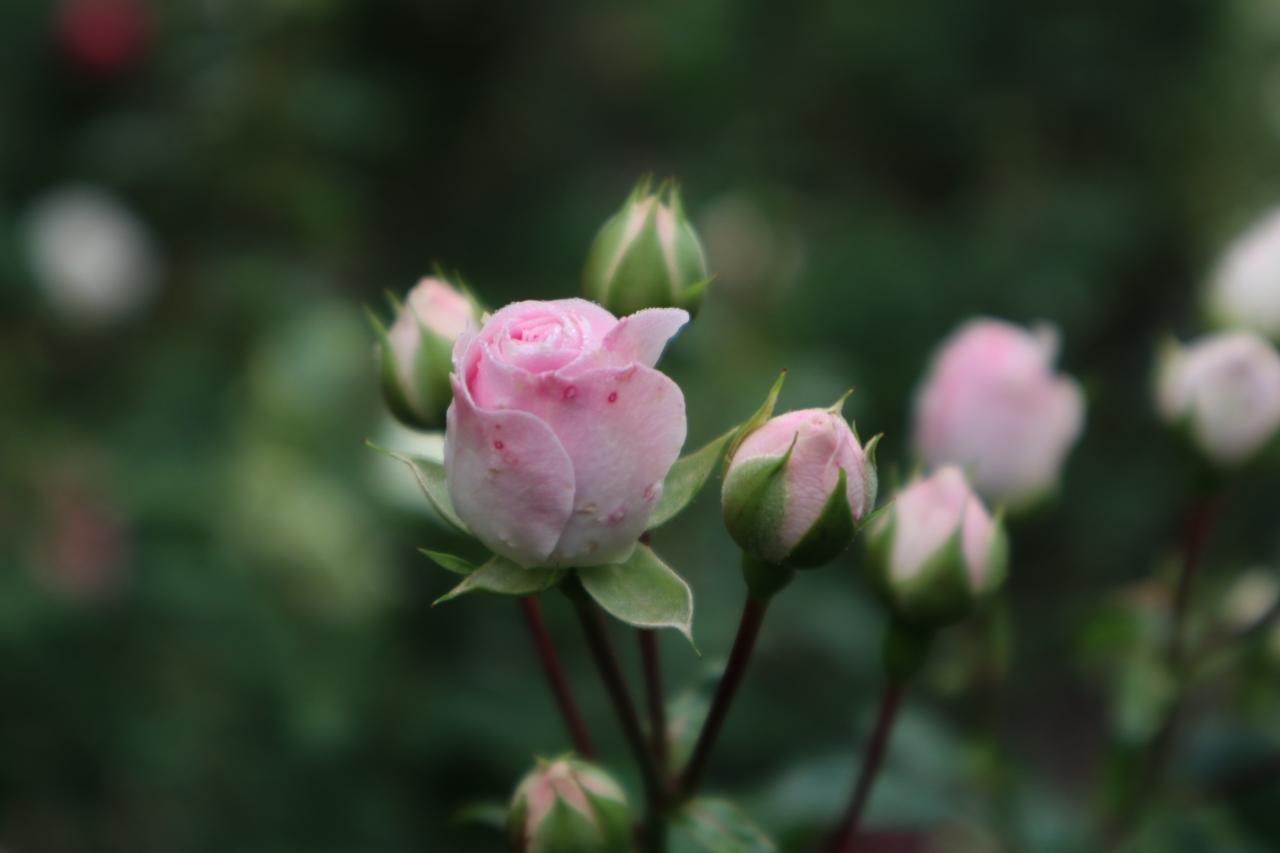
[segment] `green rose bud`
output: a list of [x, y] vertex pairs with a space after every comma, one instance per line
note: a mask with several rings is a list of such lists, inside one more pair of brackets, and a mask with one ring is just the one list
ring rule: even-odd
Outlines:
[[618, 316], [625, 316], [646, 308], [677, 307], [695, 314], [709, 280], [703, 247], [696, 232], [685, 216], [675, 184], [665, 183], [653, 194], [646, 179], [637, 185], [620, 211], [607, 221], [598, 233], [590, 249], [583, 277], [585, 295]]
[[609, 776], [592, 764], [570, 757], [564, 757], [552, 761], [538, 760], [538, 764], [519, 784], [513, 797], [508, 817], [508, 829], [513, 848], [522, 853], [589, 853], [632, 850], [632, 827], [629, 809], [622, 789]]
[[481, 311], [469, 295], [441, 278], [423, 278], [409, 293], [404, 306], [396, 303], [397, 315], [389, 330], [375, 317], [370, 318], [379, 337], [382, 391], [392, 413], [408, 426], [423, 429], [440, 428], [453, 395], [449, 381], [453, 343], [470, 323], [478, 323]]
[[[875, 502], [876, 478], [873, 457], [874, 440], [863, 449], [848, 423], [835, 408], [794, 411], [772, 418], [746, 436], [734, 450], [724, 479], [722, 502], [727, 529], [746, 555], [767, 565], [806, 568], [822, 565], [837, 557], [853, 540], [859, 525]], [[766, 586], [754, 582], [750, 571], [747, 582], [765, 592]]]
[[874, 582], [892, 608], [896, 618], [907, 625], [927, 629], [937, 628], [968, 615], [979, 601], [993, 593], [1002, 584], [1007, 570], [1008, 542], [1000, 518], [992, 518], [957, 467], [944, 467], [931, 477], [913, 482], [898, 495], [891, 506], [868, 527], [869, 564]]

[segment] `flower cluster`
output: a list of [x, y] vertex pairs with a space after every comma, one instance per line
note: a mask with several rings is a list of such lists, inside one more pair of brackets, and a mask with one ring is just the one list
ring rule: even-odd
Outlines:
[[[688, 429], [684, 393], [656, 364], [702, 302], [710, 275], [701, 242], [670, 183], [653, 193], [644, 181], [600, 230], [586, 256], [582, 298], [519, 301], [485, 314], [468, 291], [437, 276], [414, 286], [388, 329], [376, 320], [385, 400], [396, 417], [418, 429], [444, 428], [442, 459], [406, 459], [440, 517], [491, 555], [479, 563], [429, 550], [432, 560], [464, 577], [441, 601], [479, 590], [520, 598], [548, 673], [559, 670], [536, 603], [538, 594], [559, 587], [572, 600], [644, 781], [648, 818], [633, 837], [623, 790], [589, 760], [594, 746], [563, 677], [551, 679], [578, 755], [539, 764], [517, 788], [508, 819], [512, 843], [517, 850], [618, 850], [661, 847], [664, 819], [680, 812], [687, 826], [738, 826], [734, 811], [693, 810], [693, 797], [771, 601], [803, 571], [834, 563], [865, 531], [864, 573], [888, 613], [885, 646], [887, 720], [939, 632], [981, 609], [999, 593], [1011, 562], [1006, 520], [1045, 506], [1061, 489], [1065, 465], [1085, 428], [1085, 395], [1079, 382], [1058, 370], [1059, 335], [1043, 323], [1027, 328], [990, 317], [967, 320], [941, 342], [916, 391], [912, 433], [917, 473], [879, 508], [878, 434], [865, 443], [839, 403], [776, 413], [781, 377], [759, 409], [706, 445], [681, 457]], [[654, 550], [651, 533], [686, 507], [719, 467], [724, 528], [741, 553], [745, 600], [741, 626], [702, 729], [682, 771], [672, 772], [660, 716], [649, 738], [640, 729], [599, 613], [642, 629], [672, 627], [690, 636], [694, 605], [690, 586]], [[1210, 303], [1216, 318], [1252, 328], [1218, 331], [1190, 345], [1167, 345], [1158, 370], [1158, 409], [1217, 470], [1237, 467], [1257, 457], [1280, 430], [1280, 356], [1261, 334], [1280, 334], [1280, 228], [1272, 217], [1231, 249], [1215, 277]], [[837, 847], [852, 843], [863, 800], [856, 798], [835, 838]]]

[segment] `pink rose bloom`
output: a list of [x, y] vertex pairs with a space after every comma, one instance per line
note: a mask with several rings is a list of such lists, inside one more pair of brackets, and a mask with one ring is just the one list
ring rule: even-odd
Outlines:
[[980, 318], [964, 325], [943, 343], [916, 398], [915, 439], [918, 453], [930, 467], [954, 464], [963, 468], [977, 492], [990, 502], [1017, 505], [1029, 503], [1055, 486], [1066, 455], [1083, 430], [1083, 396], [1076, 382], [1052, 371], [1057, 349], [1057, 336], [1047, 329], [1034, 334], [1002, 321]]
[[668, 340], [689, 320], [681, 309], [646, 309], [619, 320], [601, 307], [581, 299], [515, 302], [490, 316], [478, 333], [464, 332], [453, 348], [453, 402], [447, 414], [445, 464], [450, 494], [457, 513], [487, 547], [525, 567], [584, 567], [625, 561], [643, 532], [668, 471], [677, 458], [686, 436], [685, 402], [680, 387], [653, 367]]
[[[816, 408], [789, 412], [772, 418], [747, 436], [732, 458], [725, 476], [722, 495], [729, 531], [747, 553], [771, 563], [805, 567], [829, 562], [851, 542], [857, 526], [875, 500], [876, 473], [846, 420], [836, 411]], [[823, 516], [841, 483], [843, 473], [844, 504], [840, 516]]]

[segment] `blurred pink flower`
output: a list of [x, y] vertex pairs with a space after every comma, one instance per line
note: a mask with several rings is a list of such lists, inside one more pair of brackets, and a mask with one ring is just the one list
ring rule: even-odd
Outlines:
[[936, 355], [915, 401], [915, 443], [922, 458], [931, 468], [951, 464], [962, 467], [976, 491], [991, 503], [1017, 506], [1031, 502], [1055, 486], [1066, 455], [1083, 429], [1084, 402], [1077, 382], [1052, 371], [1057, 348], [1056, 334], [1047, 329], [1032, 333], [1006, 322], [979, 318], [964, 325], [945, 341]]

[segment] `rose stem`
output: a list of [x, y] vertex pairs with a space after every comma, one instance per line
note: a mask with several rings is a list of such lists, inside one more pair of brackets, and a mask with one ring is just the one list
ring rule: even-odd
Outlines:
[[1211, 497], [1198, 501], [1189, 512], [1184, 525], [1183, 561], [1177, 584], [1173, 606], [1171, 630], [1168, 653], [1171, 664], [1176, 668], [1180, 667], [1184, 657], [1186, 624], [1194, 582], [1199, 572], [1205, 549], [1217, 512], [1217, 500]]
[[594, 747], [584, 720], [574, 699], [569, 683], [561, 666], [557, 653], [544, 623], [540, 604], [536, 596], [526, 596], [519, 599], [521, 610], [534, 640], [537, 652], [555, 700], [558, 706], [576, 753], [583, 758], [590, 759], [595, 755]]
[[748, 594], [728, 662], [720, 680], [709, 711], [700, 733], [692, 755], [680, 779], [678, 790], [682, 800], [695, 794], [702, 779], [712, 749], [718, 737], [733, 699], [745, 673], [769, 602]]
[[[1175, 675], [1181, 677], [1185, 668], [1186, 627], [1194, 583], [1199, 572], [1207, 542], [1217, 516], [1218, 500], [1216, 496], [1207, 496], [1195, 502], [1186, 515], [1183, 530], [1183, 560], [1175, 588], [1167, 652], [1167, 659]], [[1160, 783], [1172, 753], [1186, 698], [1185, 688], [1181, 688], [1173, 700], [1161, 724], [1147, 746], [1141, 777], [1127, 806], [1122, 806], [1105, 833], [1113, 846], [1118, 846], [1133, 828]]]
[[834, 853], [850, 853], [854, 850], [860, 820], [883, 759], [904, 691], [904, 685], [900, 682], [891, 681], [886, 687], [872, 735], [863, 761], [850, 804], [833, 838], [830, 849]]
[[622, 726], [624, 736], [640, 769], [651, 811], [659, 810], [665, 805], [663, 787], [657, 766], [645, 740], [639, 718], [598, 610], [582, 589], [580, 584], [574, 576], [562, 587], [575, 605], [593, 659]]
[[665, 774], [668, 760], [668, 742], [663, 685], [660, 660], [656, 634], [655, 630], [642, 628], [637, 631], [647, 693], [651, 744], [652, 751], [660, 772]]

